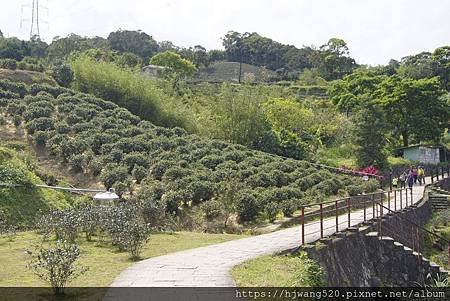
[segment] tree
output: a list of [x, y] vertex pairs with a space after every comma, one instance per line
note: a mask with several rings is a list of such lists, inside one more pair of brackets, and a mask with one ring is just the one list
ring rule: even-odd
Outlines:
[[450, 46], [446, 46], [438, 48], [433, 52], [432, 59], [437, 62], [438, 66], [437, 67], [437, 75], [439, 75], [440, 79], [443, 84], [443, 87], [447, 89], [447, 91], [450, 91]]
[[374, 166], [381, 168], [385, 166], [387, 158], [384, 148], [386, 144], [385, 131], [386, 133], [386, 124], [384, 112], [381, 107], [369, 99], [364, 99], [364, 100], [361, 110], [356, 115], [354, 119], [355, 127], [355, 144], [357, 145], [356, 152], [357, 164], [360, 166]]
[[405, 77], [416, 79], [426, 78], [430, 78], [436, 76], [438, 72], [438, 63], [432, 58], [432, 54], [428, 52], [423, 52], [418, 54], [405, 57], [401, 59], [400, 65], [397, 72], [400, 76]]
[[386, 112], [391, 130], [397, 135], [402, 135], [403, 146], [408, 146], [412, 139], [417, 142], [425, 142], [427, 141], [438, 142], [448, 124], [449, 114], [449, 109], [445, 99], [442, 98], [444, 91], [441, 89], [439, 79], [435, 77], [430, 79], [420, 79], [418, 80], [393, 76], [384, 80], [380, 85], [380, 100]]
[[144, 61], [148, 61], [148, 59], [154, 55], [158, 50], [158, 45], [156, 41], [150, 36], [144, 32], [140, 31], [141, 30], [136, 31], [120, 30], [110, 33], [107, 39], [111, 49], [116, 50], [120, 52], [130, 52], [135, 54], [141, 57]]
[[341, 39], [335, 38], [331, 38], [329, 41], [311, 54], [311, 61], [313, 66], [317, 68], [323, 78], [327, 80], [332, 80], [339, 79], [346, 75], [351, 73], [357, 66], [354, 60], [349, 55], [349, 50], [345, 41]]
[[62, 38], [58, 36], [54, 38], [52, 42], [47, 49], [48, 53], [48, 57], [51, 62], [57, 62], [65, 59], [72, 53], [77, 51], [81, 52], [91, 48], [96, 48], [91, 44], [89, 39], [75, 34], [70, 34], [66, 37]]
[[355, 70], [352, 74], [346, 76], [340, 80], [334, 81], [328, 91], [329, 97], [341, 112], [345, 112], [348, 116], [351, 111], [358, 110], [358, 108], [361, 103], [361, 96], [368, 96], [373, 95], [378, 88], [379, 84], [386, 78], [386, 76], [378, 74], [370, 70], [362, 69]]
[[213, 102], [211, 109], [213, 123], [210, 130], [216, 138], [219, 138], [233, 143], [237, 143], [250, 146], [262, 136], [267, 127], [262, 103], [267, 99], [262, 87], [256, 87], [248, 85], [242, 85], [238, 91], [234, 91], [233, 87], [229, 84], [223, 84], [218, 95], [217, 101]]
[[181, 57], [179, 54], [172, 51], [164, 51], [166, 52], [159, 53], [152, 57], [150, 61], [150, 64], [161, 66], [167, 68], [163, 71], [166, 77], [174, 80], [174, 85], [176, 85], [180, 79], [181, 79], [194, 74], [196, 70], [195, 65], [190, 61]]

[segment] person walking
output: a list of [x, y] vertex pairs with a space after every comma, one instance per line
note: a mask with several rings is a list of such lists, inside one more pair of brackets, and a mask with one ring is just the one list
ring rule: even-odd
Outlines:
[[418, 171], [416, 167], [414, 166], [412, 166], [411, 171], [413, 177], [413, 181], [415, 185], [417, 183], [418, 175]]
[[399, 177], [400, 187], [401, 189], [406, 187], [405, 183], [406, 181], [407, 176], [406, 172], [403, 172]]
[[425, 184], [425, 171], [423, 167], [421, 166], [419, 166], [417, 171], [418, 175], [418, 178], [420, 185]]
[[414, 184], [414, 178], [415, 180], [413, 170], [411, 169], [408, 174], [406, 182], [407, 182], [409, 188], [412, 189], [412, 188]]
[[398, 189], [399, 182], [399, 178], [395, 177], [392, 179], [392, 184], [393, 188]]

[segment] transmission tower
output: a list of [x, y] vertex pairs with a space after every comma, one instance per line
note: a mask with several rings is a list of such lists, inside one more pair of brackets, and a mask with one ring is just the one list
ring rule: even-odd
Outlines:
[[[20, 24], [20, 28], [22, 28], [23, 22], [30, 22], [30, 40], [34, 37], [40, 39], [40, 22], [42, 22], [40, 19], [40, 10], [44, 9], [46, 9], [48, 14], [48, 8], [44, 6], [42, 6], [39, 2], [39, 0], [32, 0], [30, 4], [26, 4], [22, 5], [21, 10], [22, 17], [21, 20]], [[31, 19], [27, 18], [23, 18], [24, 7], [25, 8], [30, 8], [31, 12]], [[48, 24], [48, 22], [44, 21], [43, 22]]]

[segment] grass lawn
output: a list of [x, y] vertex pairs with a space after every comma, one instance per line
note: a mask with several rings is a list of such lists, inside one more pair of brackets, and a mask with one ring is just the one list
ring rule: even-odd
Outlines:
[[246, 262], [236, 267], [232, 270], [232, 275], [236, 283], [240, 287], [302, 287], [319, 286], [322, 282], [322, 270], [315, 262], [307, 257], [305, 253], [301, 253], [296, 255], [272, 255], [260, 257]]
[[[83, 287], [107, 287], [120, 272], [134, 263], [126, 252], [119, 252], [111, 245], [98, 246], [95, 242], [85, 242], [84, 237], [80, 237], [78, 241], [81, 251], [82, 252], [78, 263], [89, 268], [87, 272], [69, 284], [70, 286]], [[25, 252], [27, 250], [34, 251], [33, 245], [37, 245], [40, 242], [41, 236], [32, 232], [22, 232], [11, 242], [4, 237], [0, 237], [0, 286], [5, 287], [31, 287], [48, 286], [30, 271], [26, 266], [31, 257]], [[187, 249], [194, 248], [227, 241], [244, 237], [243, 235], [221, 234], [210, 234], [190, 232], [177, 232], [172, 234], [166, 233], [160, 233], [151, 235], [149, 241], [144, 248], [141, 257], [144, 259]]]

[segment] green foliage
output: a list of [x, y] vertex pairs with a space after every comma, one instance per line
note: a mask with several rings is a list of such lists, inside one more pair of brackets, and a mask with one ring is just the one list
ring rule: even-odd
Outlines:
[[76, 263], [80, 255], [80, 251], [78, 246], [74, 244], [70, 244], [64, 241], [57, 241], [55, 246], [49, 246], [48, 248], [42, 247], [36, 247], [36, 250], [32, 254], [33, 257], [28, 266], [40, 279], [50, 284], [56, 296], [57, 295], [63, 294], [66, 286], [69, 282], [84, 274], [87, 270], [87, 268], [81, 266], [77, 266]]
[[158, 44], [152, 37], [141, 31], [118, 30], [118, 31], [110, 33], [107, 39], [107, 41], [111, 49], [116, 50], [120, 52], [126, 52], [133, 53], [141, 57], [146, 62], [158, 49]]
[[[228, 228], [230, 221], [236, 215], [239, 222], [251, 222], [261, 216], [274, 219], [281, 210], [287, 215], [292, 214], [299, 206], [315, 200], [315, 196], [323, 198], [345, 188], [351, 183], [345, 182], [341, 176], [318, 170], [306, 162], [287, 160], [257, 151], [252, 151], [244, 146], [188, 134], [180, 128], [163, 128], [141, 120], [127, 111], [110, 102], [66, 89], [68, 94], [49, 90], [47, 86], [33, 86], [34, 95], [28, 95], [15, 101], [25, 109], [23, 115], [27, 118], [26, 129], [34, 137], [34, 141], [76, 171], [97, 175], [106, 188], [114, 187], [123, 200], [131, 201], [142, 209], [142, 217], [145, 223], [162, 228], [191, 212], [202, 212], [194, 208], [200, 205], [208, 219], [215, 215], [221, 223], [218, 230]], [[286, 134], [280, 131], [278, 145], [291, 156], [303, 157], [306, 147], [295, 133]], [[123, 231], [109, 224], [102, 231], [111, 235], [115, 244], [122, 249], [127, 249], [120, 243]], [[75, 232], [86, 227], [73, 221]], [[248, 114], [248, 127], [252, 118]], [[361, 179], [357, 178], [353, 181], [358, 184]], [[59, 95], [56, 99], [49, 92]], [[266, 118], [263, 111], [261, 118]], [[247, 93], [251, 93], [249, 86]]]
[[17, 67], [17, 61], [13, 59], [0, 59], [0, 68], [15, 70]]
[[385, 109], [389, 124], [395, 134], [401, 134], [404, 146], [408, 146], [411, 139], [418, 142], [424, 142], [428, 141], [435, 142], [439, 141], [446, 126], [449, 115], [449, 110], [448, 105], [442, 97], [444, 91], [440, 87], [440, 82], [437, 78], [413, 80], [415, 79], [403, 79], [397, 76], [393, 76], [383, 81], [380, 88], [380, 96], [381, 102]]
[[65, 64], [60, 64], [62, 65], [56, 65], [52, 67], [51, 72], [52, 77], [55, 79], [58, 84], [64, 87], [68, 87], [73, 80], [74, 74], [73, 76], [73, 72], [69, 66]]
[[212, 136], [229, 142], [242, 144], [248, 146], [250, 146], [258, 140], [262, 135], [266, 128], [264, 112], [262, 106], [267, 96], [261, 87], [253, 87], [247, 84], [236, 91], [230, 84], [223, 84], [220, 89], [220, 92], [215, 102], [211, 104], [211, 118], [212, 124], [209, 130], [212, 132]]
[[165, 67], [164, 72], [165, 75], [170, 78], [175, 78], [173, 79], [178, 80], [181, 78], [193, 75], [196, 70], [195, 65], [187, 59], [182, 58], [179, 54], [172, 51], [166, 51], [157, 54], [150, 59], [150, 64]]
[[357, 164], [360, 166], [375, 166], [379, 168], [385, 167], [387, 160], [387, 156], [384, 148], [386, 144], [385, 132], [386, 130], [386, 118], [383, 111], [378, 105], [373, 103], [368, 99], [362, 108], [354, 118], [355, 126], [355, 139]]
[[104, 98], [130, 110], [133, 113], [156, 124], [169, 127], [180, 126], [188, 130], [192, 131], [195, 127], [192, 122], [193, 118], [188, 108], [177, 99], [173, 98], [157, 86], [157, 83], [147, 77], [129, 70], [121, 68], [112, 63], [102, 62], [98, 62], [86, 56], [79, 56], [70, 63], [75, 75], [75, 80], [74, 85], [80, 90]]

